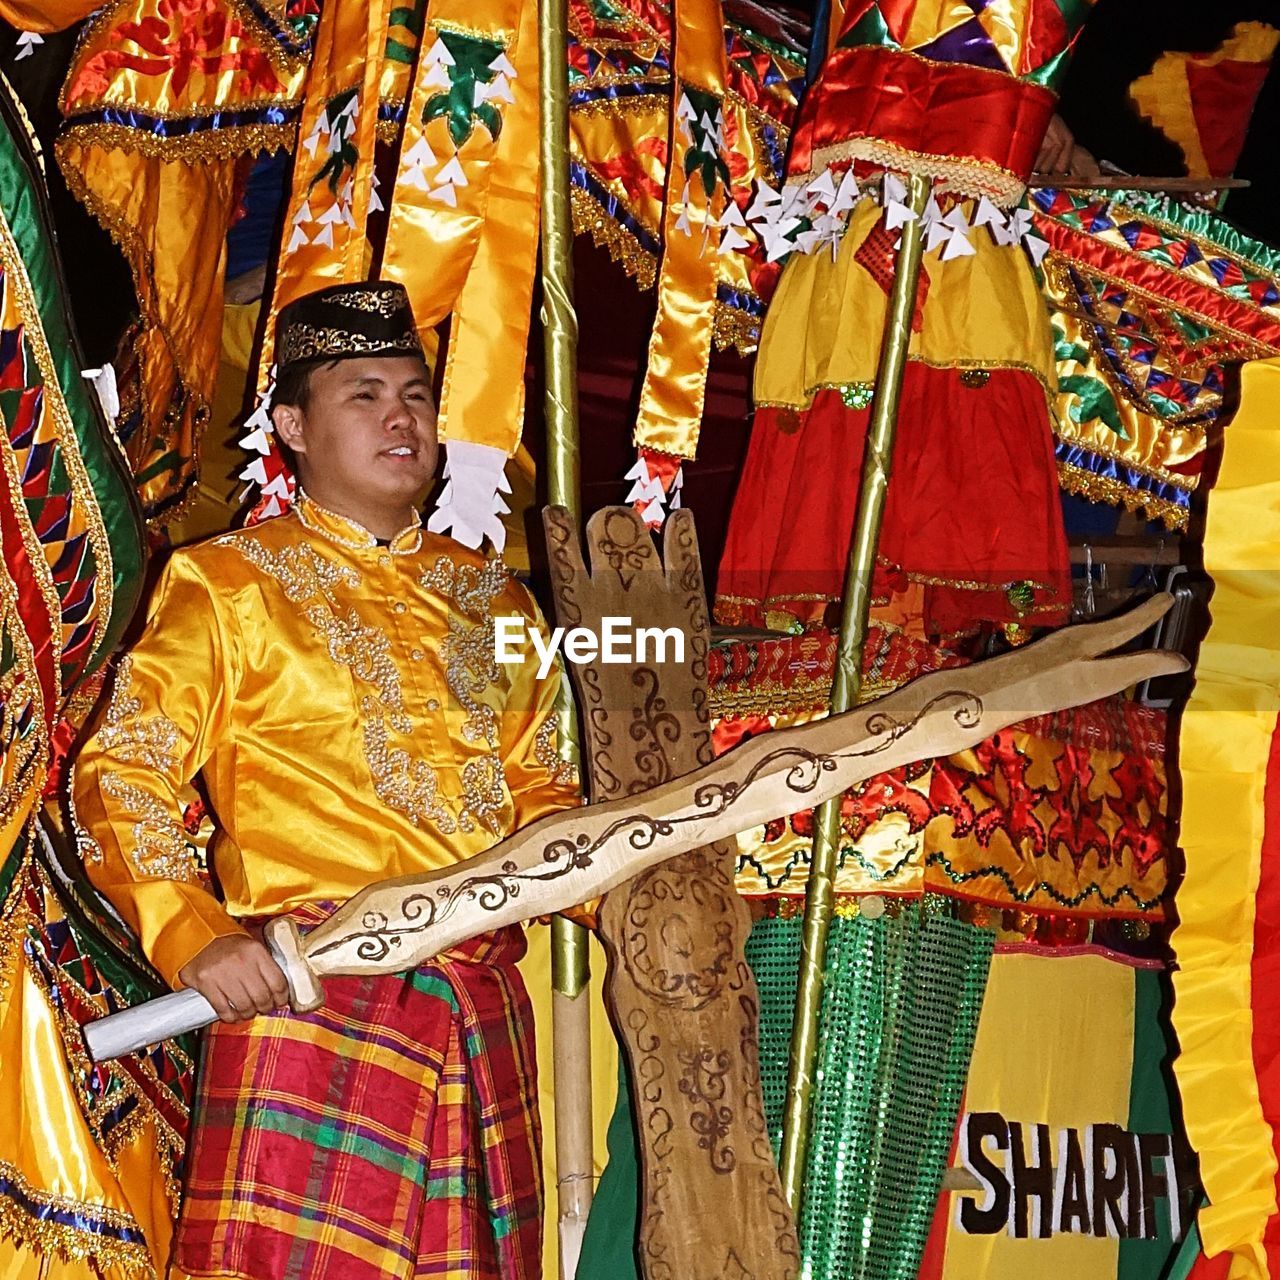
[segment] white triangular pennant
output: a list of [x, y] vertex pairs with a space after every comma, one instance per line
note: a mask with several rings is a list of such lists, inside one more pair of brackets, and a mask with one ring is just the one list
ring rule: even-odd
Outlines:
[[957, 229], [951, 232], [946, 246], [941, 255], [943, 261], [950, 261], [960, 257], [973, 256], [976, 252], [965, 231]]
[[833, 214], [840, 214], [851, 210], [857, 203], [861, 195], [860, 188], [851, 168], [844, 173], [829, 211]]
[[1051, 247], [1048, 241], [1036, 235], [1029, 234], [1024, 237], [1023, 242], [1035, 266], [1039, 267], [1045, 256]]
[[469, 183], [459, 157], [456, 153], [453, 157], [438, 174], [436, 179], [439, 184], [446, 184], [467, 187]]
[[666, 512], [662, 499], [656, 497], [648, 503], [642, 512], [641, 517], [647, 525], [661, 527], [665, 520]]
[[422, 134], [402, 157], [402, 161], [408, 165], [418, 167], [434, 167], [437, 162], [437, 158], [426, 137]]
[[982, 196], [974, 213], [973, 223], [974, 227], [978, 227], [1002, 224], [1006, 221], [1005, 216], [987, 197]]
[[271, 439], [265, 430], [258, 428], [240, 440], [240, 446], [247, 451], [253, 451], [263, 455], [268, 455], [271, 451]]
[[448, 89], [453, 84], [446, 66], [439, 62], [428, 65], [423, 74], [422, 80], [424, 87], [437, 87]]
[[517, 70], [505, 52], [500, 52], [496, 58], [488, 64], [488, 69], [496, 72], [499, 76], [514, 79], [518, 78]]
[[835, 201], [837, 190], [832, 174], [829, 170], [824, 170], [819, 176], [809, 183], [806, 189], [809, 196], [823, 201], [829, 206]]
[[884, 200], [886, 204], [897, 203], [904, 203], [907, 198], [908, 190], [906, 184], [898, 176], [891, 172], [885, 172], [883, 180], [883, 186]]
[[476, 83], [475, 92], [475, 101], [479, 103], [496, 100], [508, 103], [514, 103], [515, 99], [509, 78], [505, 76], [498, 76], [492, 84]]
[[256, 457], [249, 462], [243, 470], [239, 473], [238, 478], [262, 486], [267, 483], [268, 477], [262, 457]]
[[455, 65], [455, 60], [443, 40], [438, 37], [424, 55], [426, 65], [440, 65], [451, 66]]

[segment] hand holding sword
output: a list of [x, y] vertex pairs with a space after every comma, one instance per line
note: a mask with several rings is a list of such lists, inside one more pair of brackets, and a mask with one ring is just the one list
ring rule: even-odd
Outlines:
[[[265, 941], [289, 982], [291, 1006], [302, 1013], [323, 1003], [323, 976], [407, 971], [476, 934], [565, 909], [598, 895], [667, 858], [817, 804], [874, 775], [913, 761], [957, 753], [1015, 722], [1110, 696], [1142, 680], [1185, 670], [1185, 661], [1177, 654], [1146, 651], [1102, 657], [1150, 627], [1168, 608], [1172, 598], [1160, 595], [1119, 618], [1061, 629], [1033, 645], [966, 668], [937, 672], [843, 714], [752, 739], [711, 764], [639, 794], [547, 816], [485, 852], [445, 870], [384, 881], [365, 889], [303, 938], [287, 917], [269, 923]], [[198, 991], [185, 990], [107, 1017], [85, 1027], [86, 1045], [94, 1061], [104, 1061], [214, 1022], [218, 1012]]]

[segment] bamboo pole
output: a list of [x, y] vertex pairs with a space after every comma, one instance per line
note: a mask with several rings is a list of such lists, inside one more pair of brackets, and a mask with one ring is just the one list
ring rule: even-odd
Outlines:
[[[549, 502], [565, 507], [580, 520], [579, 435], [576, 356], [578, 328], [572, 298], [572, 231], [568, 184], [569, 126], [567, 66], [567, 0], [539, 0], [542, 321], [544, 342], [544, 378]], [[584, 928], [558, 915], [552, 922], [552, 1001], [559, 1261], [560, 1280], [574, 1280], [592, 1197], [594, 1168], [591, 1099], [591, 1052], [588, 938]], [[557, 701], [559, 740], [564, 757], [580, 765], [578, 725], [567, 683], [563, 683]]]
[[[831, 714], [847, 711], [859, 701], [873, 574], [894, 443], [923, 250], [921, 221], [931, 188], [926, 177], [911, 176], [907, 203], [916, 216], [903, 227], [885, 326], [856, 515], [843, 592], [842, 616], [831, 694]], [[813, 1079], [818, 1050], [819, 1015], [824, 985], [824, 961], [834, 901], [834, 883], [839, 849], [841, 797], [834, 798], [818, 808], [806, 895], [799, 980], [792, 1034], [780, 1166], [784, 1193], [799, 1220], [812, 1117]]]
[[1108, 174], [1085, 177], [1035, 174], [1028, 183], [1029, 189], [1041, 189], [1097, 191], [1113, 190], [1179, 194], [1211, 194], [1248, 188], [1251, 184], [1248, 180], [1235, 178], [1196, 178], [1184, 176], [1150, 177]]

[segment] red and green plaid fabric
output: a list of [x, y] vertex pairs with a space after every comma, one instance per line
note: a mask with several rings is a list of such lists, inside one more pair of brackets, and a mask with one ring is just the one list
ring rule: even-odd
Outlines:
[[522, 932], [512, 928], [474, 940], [407, 974], [326, 979], [324, 1007], [308, 1015], [281, 1014], [210, 1028], [200, 1074], [196, 1119], [176, 1249], [177, 1268], [193, 1276], [232, 1275], [253, 1280], [499, 1280], [538, 1280], [541, 1274], [541, 1166], [532, 1011], [515, 963], [525, 952]]

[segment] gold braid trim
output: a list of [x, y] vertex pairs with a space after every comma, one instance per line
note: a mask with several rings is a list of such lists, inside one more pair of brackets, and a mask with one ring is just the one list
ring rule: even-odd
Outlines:
[[933, 155], [914, 151], [873, 138], [856, 138], [814, 149], [809, 172], [788, 176], [787, 186], [807, 185], [831, 166], [846, 161], [865, 161], [895, 172], [922, 176], [941, 184], [940, 190], [978, 199], [985, 196], [1000, 208], [1008, 209], [1018, 205], [1026, 190], [1026, 183], [1014, 173], [990, 162]]
[[[14, 513], [19, 529], [20, 537], [30, 565], [31, 574], [36, 580], [37, 590], [48, 616], [51, 636], [58, 651], [50, 665], [53, 685], [53, 706], [46, 707], [38, 694], [39, 714], [55, 720], [60, 712], [63, 700], [61, 654], [63, 638], [62, 603], [53, 580], [52, 571], [43, 545], [40, 541], [20, 496], [23, 491], [16, 455], [6, 435], [0, 435], [0, 464], [7, 473], [10, 493], [18, 496]], [[28, 634], [15, 605], [11, 617], [16, 628], [22, 630], [24, 643], [29, 643]], [[31, 671], [33, 678], [39, 670], [32, 656]], [[42, 741], [47, 759], [48, 736], [42, 736]], [[41, 689], [38, 681], [32, 692]], [[43, 724], [40, 731], [44, 735]]]
[[642, 290], [652, 289], [656, 281], [657, 265], [656, 257], [643, 248], [633, 234], [611, 217], [592, 195], [576, 186], [570, 185], [570, 197], [573, 231], [580, 235], [589, 233], [596, 247], [606, 249], [612, 260], [620, 264]]
[[740, 356], [747, 357], [757, 350], [763, 318], [750, 315], [717, 299], [714, 310], [713, 340], [718, 350], [734, 349]]
[[[1056, 421], [1054, 413], [1056, 406], [1052, 397], [1057, 394], [1056, 388], [1050, 387], [1042, 371], [1032, 364], [1014, 360], [1000, 361], [961, 357], [946, 361], [927, 359], [913, 352], [908, 357], [909, 361], [936, 370], [951, 370], [960, 374], [1006, 370], [1023, 373], [1034, 378], [1046, 396], [1046, 407], [1051, 422]], [[795, 401], [762, 399], [753, 401], [755, 410], [764, 408], [789, 409], [799, 412], [809, 411], [816, 396], [821, 391], [841, 391], [854, 385], [874, 389], [872, 382], [830, 380], [813, 384], [804, 390], [801, 398]]]
[[[101, 1267], [117, 1267], [153, 1279], [156, 1274], [150, 1252], [144, 1244], [101, 1237], [86, 1229], [32, 1216], [8, 1195], [0, 1193], [0, 1234], [39, 1254], [54, 1255], [71, 1262], [90, 1261]], [[132, 1216], [118, 1210], [79, 1201], [71, 1197], [39, 1190], [32, 1186], [13, 1164], [0, 1159], [0, 1180], [10, 1184], [24, 1199], [44, 1209], [77, 1215], [100, 1222], [104, 1227], [142, 1232], [140, 1226]]]
[[[570, 199], [574, 234], [589, 234], [595, 246], [606, 250], [613, 261], [619, 263], [641, 290], [654, 288], [657, 270], [657, 258], [642, 247], [632, 233], [610, 216], [592, 195], [576, 186], [570, 186]], [[757, 349], [762, 321], [718, 300], [714, 308], [713, 339], [717, 350], [734, 349], [745, 358]]]
[[113, 123], [83, 122], [68, 127], [54, 145], [66, 172], [61, 150], [64, 144], [70, 144], [136, 153], [168, 162], [196, 163], [206, 161], [237, 159], [261, 151], [294, 150], [297, 123], [277, 124], [261, 123], [221, 127], [175, 137], [161, 137], [147, 131]]
[[1121, 506], [1130, 512], [1145, 511], [1151, 518], [1158, 519], [1172, 532], [1184, 532], [1188, 526], [1189, 510], [1163, 497], [1143, 493], [1110, 477], [1103, 477], [1061, 461], [1057, 465], [1059, 485], [1064, 491], [1096, 501]]
[[[661, 95], [638, 95], [617, 99], [604, 98], [577, 104], [571, 108], [571, 116], [608, 115], [614, 116], [637, 115], [660, 115], [663, 119], [662, 127], [665, 131], [665, 118], [669, 109], [669, 101]], [[633, 77], [627, 82], [639, 84], [649, 84], [665, 89], [669, 87], [670, 81], [665, 75], [661, 80], [642, 77]], [[597, 87], [593, 83], [590, 88]]]

